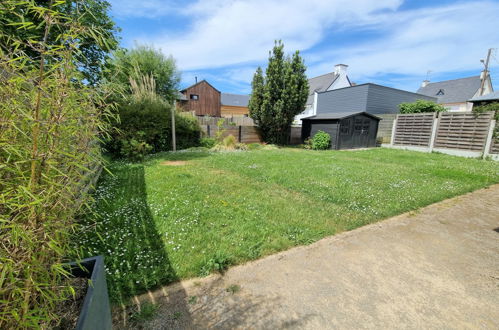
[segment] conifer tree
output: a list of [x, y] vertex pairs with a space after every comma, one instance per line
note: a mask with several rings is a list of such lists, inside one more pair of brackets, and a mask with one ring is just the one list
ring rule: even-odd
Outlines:
[[308, 82], [305, 74], [306, 68], [302, 59], [297, 51], [290, 57], [285, 57], [284, 52], [284, 46], [281, 41], [276, 41], [273, 49], [269, 56], [269, 61], [264, 78], [261, 68], [258, 68], [253, 78], [251, 99], [249, 105], [250, 117], [254, 119], [261, 131], [264, 141], [277, 144], [286, 144], [288, 140], [289, 130], [292, 122], [295, 116], [303, 111], [308, 94]]

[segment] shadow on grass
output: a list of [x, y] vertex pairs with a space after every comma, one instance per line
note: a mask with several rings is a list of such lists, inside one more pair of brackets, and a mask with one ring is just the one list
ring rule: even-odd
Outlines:
[[[105, 255], [105, 260], [110, 298], [114, 305], [115, 317], [115, 322], [119, 322], [118, 327], [122, 326], [136, 309], [133, 303], [139, 301], [134, 296], [147, 292], [165, 284], [177, 281], [178, 277], [168, 258], [163, 240], [157, 228], [147, 201], [147, 195], [144, 166], [140, 164], [114, 164], [109, 168], [114, 175], [104, 174], [99, 181], [95, 196], [96, 200], [94, 213], [83, 220], [83, 230], [78, 236], [79, 244], [86, 256], [95, 255]], [[177, 308], [185, 311], [187, 316], [187, 308], [180, 305], [187, 299], [179, 299], [180, 304]], [[119, 308], [130, 304], [131, 308]], [[151, 302], [155, 302], [151, 294]], [[189, 317], [185, 322], [189, 324]]]

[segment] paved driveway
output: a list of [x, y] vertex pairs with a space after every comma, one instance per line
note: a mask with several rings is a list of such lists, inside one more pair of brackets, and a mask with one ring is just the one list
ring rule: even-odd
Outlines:
[[492, 187], [432, 205], [414, 213], [406, 214], [329, 238], [305, 247], [300, 247], [231, 269], [225, 275], [185, 281], [144, 296], [140, 300], [153, 299], [161, 305], [156, 318], [143, 326], [147, 328], [193, 328], [254, 329], [297, 328], [314, 329], [337, 328], [345, 329], [374, 328], [448, 328], [499, 329], [499, 184]]

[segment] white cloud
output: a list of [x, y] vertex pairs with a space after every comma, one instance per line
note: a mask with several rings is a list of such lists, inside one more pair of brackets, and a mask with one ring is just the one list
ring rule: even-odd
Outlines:
[[285, 43], [287, 49], [308, 49], [321, 41], [326, 31], [333, 23], [344, 25], [367, 20], [372, 13], [381, 10], [395, 10], [400, 4], [402, 0], [362, 0], [358, 1], [344, 0], [329, 1], [325, 0], [311, 0], [307, 1], [291, 0], [284, 2], [277, 0], [240, 0], [236, 1], [224, 0], [214, 1], [202, 0], [182, 10], [187, 15], [191, 12], [195, 20], [191, 29], [182, 35], [166, 35], [143, 41], [156, 45], [174, 55], [178, 60], [181, 68], [188, 70], [210, 67], [217, 67], [266, 59], [269, 47], [271, 48], [275, 39], [282, 39]]
[[[283, 39], [287, 50], [301, 49], [309, 69], [307, 73], [311, 76], [330, 72], [335, 63], [349, 63], [349, 73], [354, 80], [362, 82], [372, 80], [377, 81], [380, 76], [389, 73], [402, 75], [399, 81], [405, 86], [418, 86], [410, 83], [410, 76], [419, 82], [429, 69], [436, 75], [446, 72], [481, 71], [479, 59], [484, 57], [488, 48], [499, 47], [499, 19], [499, 3], [487, 1], [471, 1], [413, 10], [399, 10], [402, 0], [308, 0], [290, 0], [285, 2], [278, 0], [199, 0], [194, 4], [177, 7], [178, 14], [186, 18], [185, 32], [172, 34], [167, 31], [138, 39], [142, 43], [153, 44], [177, 59], [180, 68], [190, 75], [217, 68], [218, 75], [209, 77], [222, 82], [230, 81], [236, 86], [249, 83], [256, 66], [265, 62], [275, 39]], [[325, 36], [336, 35], [342, 31], [354, 36], [367, 31], [377, 36], [366, 42], [340, 40], [330, 44], [324, 44]], [[140, 1], [147, 8], [162, 4], [155, 12], [161, 12], [175, 3], [150, 0]]]
[[472, 70], [476, 70], [477, 75], [481, 69], [480, 59], [484, 57], [488, 48], [499, 46], [498, 22], [496, 18], [499, 13], [499, 4], [487, 2], [473, 2], [439, 8], [425, 9], [402, 13], [387, 15], [378, 28], [385, 29], [388, 33], [381, 39], [372, 41], [350, 48], [337, 51], [333, 56], [350, 64], [352, 74], [360, 78], [387, 73], [394, 73], [424, 76], [427, 70], [431, 70], [435, 73]]

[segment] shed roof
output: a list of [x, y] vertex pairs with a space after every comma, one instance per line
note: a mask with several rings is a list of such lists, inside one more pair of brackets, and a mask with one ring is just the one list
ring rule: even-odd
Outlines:
[[230, 106], [234, 106], [247, 107], [249, 102], [249, 95], [245, 95], [226, 93], [222, 93], [221, 96], [221, 104], [223, 105]]
[[475, 102], [490, 101], [499, 100], [499, 91], [496, 91], [485, 95], [479, 96], [474, 97], [469, 100], [471, 102]]
[[302, 120], [311, 120], [330, 119], [342, 119], [361, 114], [379, 120], [381, 120], [381, 118], [366, 112], [362, 111], [360, 112], [348, 112], [326, 113], [320, 113], [316, 115], [308, 117], [302, 118]]
[[314, 98], [314, 92], [323, 92], [327, 90], [339, 76], [333, 72], [326, 74], [311, 78], [308, 80], [309, 88], [309, 93], [306, 104], [308, 105], [313, 104]]
[[429, 96], [436, 97], [439, 103], [458, 103], [465, 102], [474, 96], [478, 89], [480, 88], [481, 82], [480, 76], [473, 76], [471, 77], [463, 78], [432, 83], [430, 83], [424, 87], [420, 87], [417, 92]]

